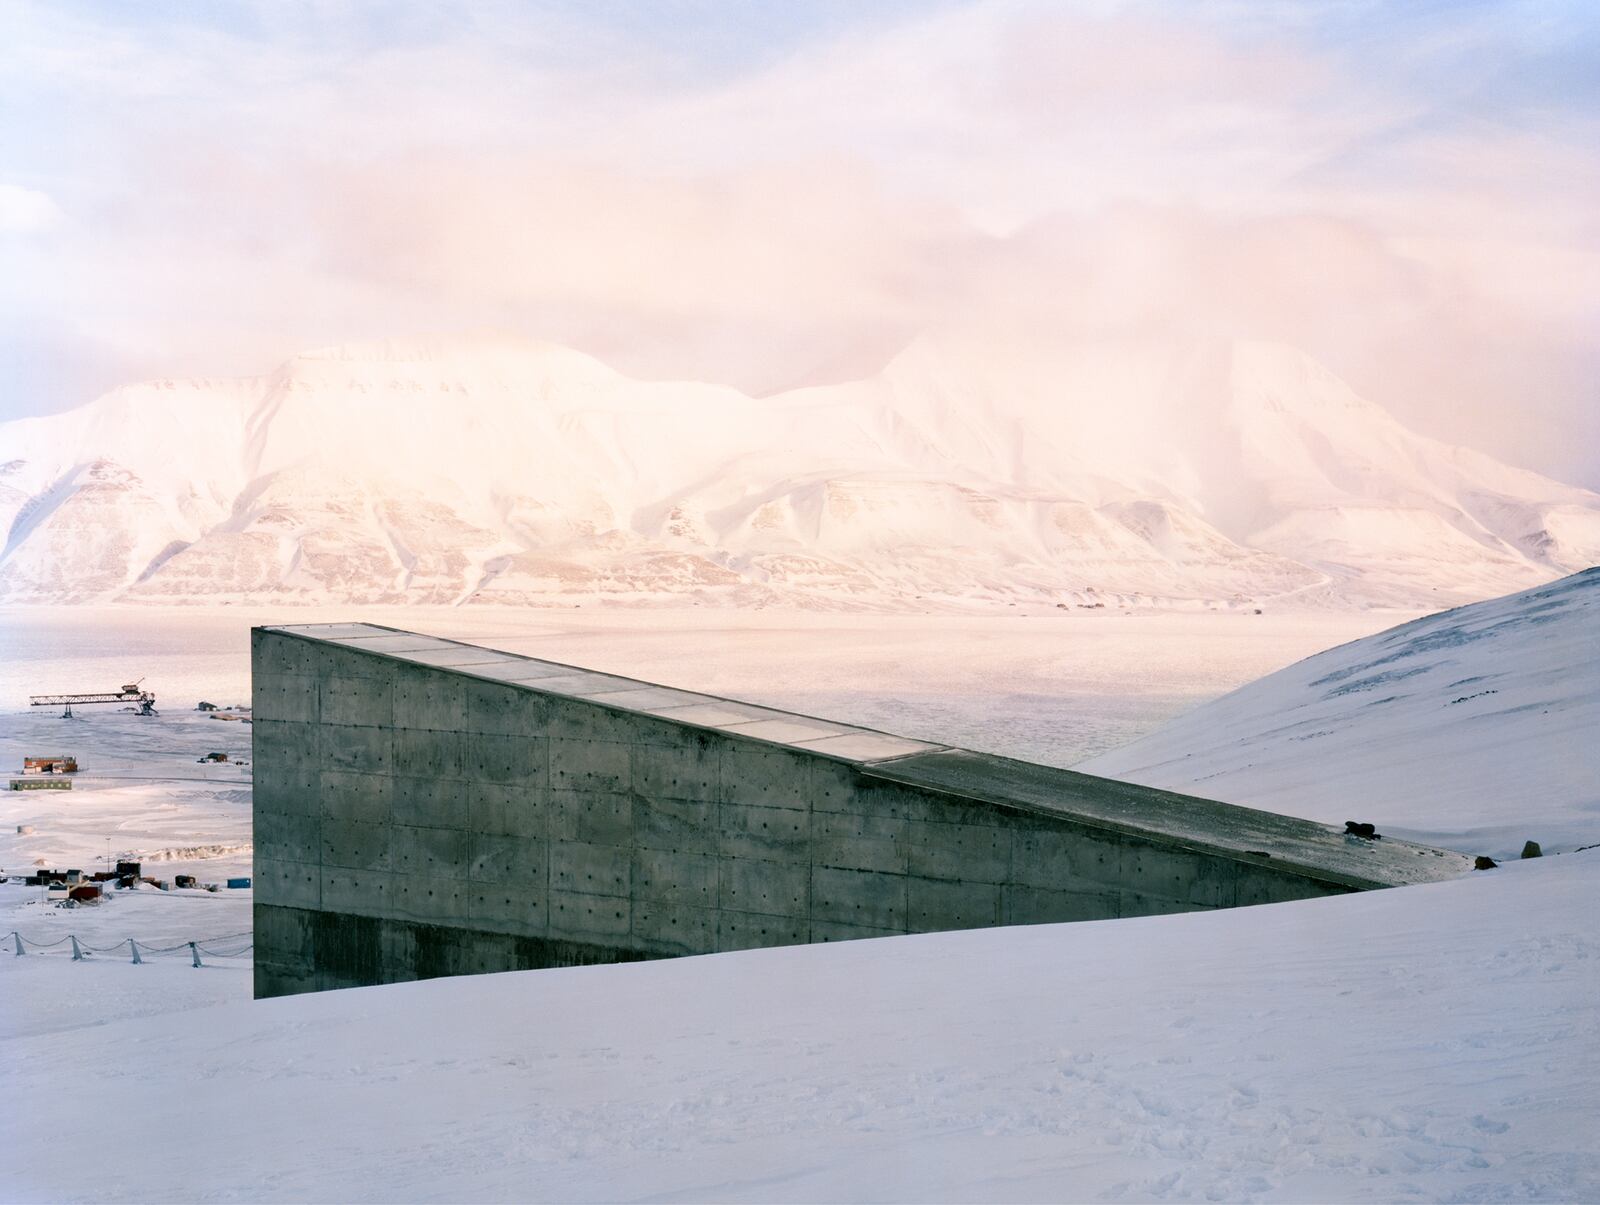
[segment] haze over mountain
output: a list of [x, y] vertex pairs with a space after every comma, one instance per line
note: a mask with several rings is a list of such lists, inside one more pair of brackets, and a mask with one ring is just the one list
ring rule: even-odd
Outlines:
[[298, 355], [264, 378], [159, 381], [120, 388], [73, 412], [0, 424], [0, 601], [15, 603], [289, 601], [567, 604], [591, 600], [923, 608], [1014, 601], [1090, 605], [1447, 605], [1528, 587], [1600, 561], [1600, 496], [1413, 433], [1294, 348], [1242, 341], [1036, 346], [951, 335], [918, 339], [871, 378], [757, 398], [711, 383], [636, 381], [563, 347], [492, 337], [351, 345]]

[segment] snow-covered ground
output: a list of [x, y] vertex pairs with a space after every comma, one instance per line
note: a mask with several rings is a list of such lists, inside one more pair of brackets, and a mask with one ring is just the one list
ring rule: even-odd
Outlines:
[[1600, 576], [1598, 567], [1528, 591], [1430, 616], [1314, 656], [1177, 718], [1151, 734], [1085, 763], [1081, 770], [1338, 824], [1349, 818], [1370, 821], [1395, 836], [1498, 857], [1515, 856], [1530, 838], [1551, 852], [1600, 842]]
[[[3, 1193], [11, 1199], [352, 1200], [954, 1200], [1590, 1201], [1600, 1195], [1600, 939], [1592, 920], [1600, 857], [1586, 852], [1521, 863], [1446, 884], [1210, 914], [920, 936], [639, 964], [444, 980], [232, 1005], [0, 1042], [0, 1091], [11, 1102]], [[31, 958], [1, 966], [5, 997], [29, 1009], [62, 1007], [64, 979]], [[151, 971], [176, 984], [211, 973], [182, 967], [95, 967], [80, 981], [87, 996]]]
[[[0, 1196], [8, 1199], [1587, 1200], [1600, 1196], [1600, 939], [1592, 923], [1600, 850], [1514, 863], [1449, 884], [1218, 913], [933, 935], [629, 965], [465, 978], [251, 1003], [248, 959], [222, 938], [247, 927], [249, 892], [139, 892], [94, 909], [47, 909], [29, 889], [0, 884], [1, 927], [44, 939], [71, 932], [90, 947], [213, 939], [198, 970], [183, 948], [133, 967], [125, 947], [75, 963], [64, 944], [19, 958], [0, 951], [0, 1094], [12, 1103]], [[1085, 621], [755, 617], [721, 628], [726, 615], [497, 613], [494, 622], [408, 611], [386, 621], [1064, 764], [1263, 670], [1364, 632], [1267, 616], [1093, 617]], [[5, 813], [0, 864], [75, 852], [90, 864], [114, 833], [113, 853], [209, 845], [234, 852], [182, 864], [207, 879], [248, 864], [243, 772], [193, 762], [242, 728], [186, 711], [196, 697], [239, 702], [249, 614], [0, 613], [0, 763], [44, 743], [85, 761], [82, 792], [5, 798], [6, 808], [31, 808], [32, 838]], [[72, 724], [15, 706], [47, 669], [115, 683], [137, 668], [165, 695], [157, 721], [102, 710]], [[1467, 703], [1445, 709], [1440, 739], [1419, 745], [1414, 773], [1441, 772], [1482, 738]], [[1584, 651], [1530, 637], [1490, 671], [1558, 682]], [[1461, 785], [1462, 815], [1489, 814], [1500, 783], [1489, 775]], [[1516, 724], [1507, 760], [1548, 748], [1544, 715]], [[1495, 656], [1493, 639], [1461, 641], [1453, 656]], [[1099, 727], [1072, 727], [1080, 711], [1100, 713]]]
[[[251, 727], [242, 721], [208, 721], [206, 713], [170, 709], [149, 718], [101, 707], [96, 714], [81, 706], [73, 720], [61, 720], [59, 707], [0, 715], [0, 784], [15, 778], [25, 755], [73, 753], [81, 766], [68, 791], [3, 791], [0, 867], [16, 872], [42, 858], [53, 867], [69, 860], [87, 872], [106, 868], [106, 857], [130, 857], [185, 874], [196, 859], [231, 875], [248, 874], [251, 837]], [[198, 760], [213, 752], [225, 753], [230, 761], [216, 765]], [[27, 836], [15, 832], [24, 823], [36, 830]]]
[[[175, 875], [192, 875], [204, 885], [252, 874], [250, 728], [241, 722], [209, 721], [201, 712], [168, 710], [149, 719], [107, 708], [79, 708], [70, 722], [55, 708], [0, 714], [0, 785], [7, 784], [27, 754], [73, 753], [82, 767], [69, 791], [0, 791], [0, 866], [10, 881], [0, 884], [0, 934], [21, 934], [29, 954], [16, 958], [13, 937], [0, 944], [0, 957], [30, 979], [14, 978], [0, 1027], [7, 1034], [102, 1023], [110, 1019], [248, 998], [251, 988], [249, 955], [207, 959], [204, 973], [194, 972], [189, 951], [169, 949], [194, 940], [221, 954], [241, 953], [250, 943], [252, 891], [245, 889], [175, 889]], [[144, 874], [166, 881], [169, 889], [109, 890], [98, 903], [62, 907], [20, 880], [39, 866], [94, 872], [121, 858], [140, 860]], [[133, 966], [127, 939], [135, 940], [151, 966], [180, 966], [191, 974], [175, 982]], [[71, 936], [85, 949], [106, 951], [85, 963], [71, 963]], [[247, 764], [201, 765], [196, 760], [215, 750]]]

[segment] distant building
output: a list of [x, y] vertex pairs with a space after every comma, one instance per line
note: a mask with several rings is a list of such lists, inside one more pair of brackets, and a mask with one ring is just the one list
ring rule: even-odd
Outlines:
[[67, 774], [76, 773], [79, 767], [74, 755], [54, 755], [52, 756], [24, 757], [23, 774]]

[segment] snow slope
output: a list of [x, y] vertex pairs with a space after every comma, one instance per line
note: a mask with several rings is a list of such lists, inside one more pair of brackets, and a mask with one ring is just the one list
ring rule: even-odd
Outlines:
[[[12, 1104], [2, 1185], [7, 1199], [356, 1200], [880, 1200], [1581, 1201], [1600, 1197], [1600, 941], [1591, 920], [1600, 856], [1571, 853], [1425, 887], [1207, 914], [930, 935], [625, 965], [442, 980], [240, 1004], [0, 1040], [0, 1090]], [[67, 971], [104, 992], [131, 975], [205, 977], [185, 967], [53, 965], [34, 957], [0, 960], [10, 1032], [21, 1030]]]
[[[1592, 920], [1600, 850], [1515, 862], [1450, 883], [1226, 912], [930, 935], [639, 964], [444, 980], [250, 1003], [240, 960], [163, 958], [132, 967], [119, 951], [73, 963], [63, 951], [0, 959], [0, 1096], [10, 1103], [0, 1198], [23, 1200], [902, 1200], [1579, 1201], [1600, 1198], [1600, 939]], [[1518, 682], [1556, 681], [1585, 655], [1596, 573], [1517, 597], [1441, 615], [1323, 654], [1350, 685], [1389, 671], [1463, 656], [1488, 657]], [[245, 894], [145, 893], [103, 909], [56, 914], [53, 931], [219, 938]], [[190, 715], [171, 729], [109, 714], [81, 724], [111, 742], [95, 765], [168, 775], [226, 724]], [[140, 833], [194, 808], [193, 832], [221, 836], [234, 821], [211, 778], [169, 793], [173, 812], [128, 813]], [[1484, 735], [1468, 702], [1429, 719], [1455, 738], [1416, 744], [1411, 778], [1442, 772]], [[45, 843], [79, 840], [105, 818], [106, 790], [82, 816], [34, 817]], [[1502, 756], [1526, 770], [1548, 749], [1545, 727], [1510, 720]], [[1256, 629], [1253, 615], [1127, 618], [1096, 613], [1084, 626], [1111, 630], [1178, 621]], [[26, 890], [1, 884], [0, 909], [32, 935], [44, 920]], [[994, 661], [995, 622], [963, 618], [962, 658]], [[1491, 814], [1499, 784], [1487, 774], [1462, 783], [1461, 815]], [[66, 725], [30, 715], [12, 744], [34, 746]], [[1405, 648], [1406, 657], [1365, 671], [1357, 667]], [[817, 640], [778, 627], [775, 640]]]
[[1529, 838], [1549, 852], [1600, 842], [1600, 574], [1597, 567], [1521, 593], [1432, 615], [1316, 655], [1186, 713], [1147, 736], [1078, 765], [1077, 769], [1333, 823], [1357, 818], [1404, 838], [1500, 857], [1515, 856]]
[[757, 399], [707, 383], [632, 381], [583, 354], [547, 344], [489, 338], [358, 344], [299, 355], [263, 379], [164, 381], [123, 388], [67, 414], [0, 424], [0, 601], [553, 603], [597, 599], [931, 609], [1011, 601], [1241, 607], [1269, 600], [1342, 605], [1438, 605], [1531, 585], [1600, 560], [1600, 497], [1415, 435], [1293, 348], [1242, 342], [1007, 347], [948, 334], [917, 340], [873, 378]]

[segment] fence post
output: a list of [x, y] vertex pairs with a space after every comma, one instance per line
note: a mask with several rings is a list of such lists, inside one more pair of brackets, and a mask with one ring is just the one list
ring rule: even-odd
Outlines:
[[198, 968], [202, 967], [202, 963], [198, 951], [196, 942], [191, 941], [188, 944], [193, 957], [193, 967]]
[[24, 956], [25, 952], [22, 939], [19, 931], [14, 931], [13, 936], [15, 940], [15, 956]]
[[73, 954], [72, 961], [83, 961], [83, 954], [81, 950], [76, 935], [70, 937]]
[[142, 965], [141, 957], [137, 947], [137, 943], [135, 939], [130, 938], [129, 942], [132, 954], [132, 965]]

